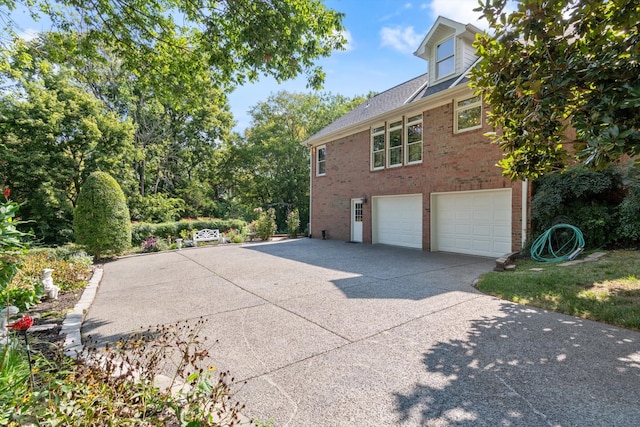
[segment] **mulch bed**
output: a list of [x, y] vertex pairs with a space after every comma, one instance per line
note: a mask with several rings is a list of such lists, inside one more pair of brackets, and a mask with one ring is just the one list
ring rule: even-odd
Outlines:
[[27, 310], [27, 313], [34, 318], [34, 325], [28, 330], [30, 346], [34, 351], [41, 352], [51, 360], [59, 355], [64, 343], [65, 337], [59, 334], [63, 322], [67, 313], [72, 310], [77, 302], [81, 298], [84, 289], [60, 293], [57, 300], [53, 300], [45, 299], [36, 305]]

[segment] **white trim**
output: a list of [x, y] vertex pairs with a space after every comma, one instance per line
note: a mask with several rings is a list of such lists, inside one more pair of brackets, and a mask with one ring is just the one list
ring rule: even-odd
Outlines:
[[521, 213], [522, 221], [522, 225], [521, 230], [522, 236], [521, 235], [522, 245], [524, 249], [527, 237], [528, 205], [528, 180], [524, 180], [522, 183], [522, 215]]
[[[381, 123], [383, 124], [378, 124], [370, 128], [370, 170], [373, 171], [381, 170], [385, 169], [386, 165], [386, 145], [386, 123]], [[374, 137], [378, 136], [382, 135], [384, 140], [384, 146], [382, 150], [378, 150], [374, 152]], [[384, 157], [382, 166], [375, 167], [375, 163], [374, 154], [380, 153], [381, 151]], [[373, 132], [374, 130], [382, 128], [382, 131]]]
[[452, 88], [458, 85], [462, 79], [469, 75], [471, 69], [473, 69], [481, 60], [481, 58], [478, 58], [472, 65], [468, 67], [466, 71], [461, 74], [448, 88]]
[[[418, 113], [411, 115], [405, 115], [404, 120], [404, 154], [404, 165], [410, 165], [419, 164], [423, 163], [424, 153], [424, 113]], [[419, 123], [422, 128], [422, 133], [420, 143], [421, 149], [421, 153], [420, 160], [409, 162], [409, 141], [408, 134], [409, 126], [413, 126]], [[409, 119], [420, 115], [420, 120], [418, 120], [411, 122], [408, 121]], [[419, 144], [417, 142], [413, 142], [411, 146]]]
[[[457, 98], [453, 100], [453, 115], [454, 113], [453, 122], [454, 127], [453, 129], [455, 134], [461, 133], [478, 129], [482, 128], [483, 124], [483, 100], [481, 95], [474, 95], [473, 96], [464, 98]], [[458, 122], [458, 113], [460, 112], [474, 109], [480, 107], [480, 123], [477, 125], [462, 129], [459, 129]], [[462, 107], [458, 107], [458, 103], [474, 98], [479, 97], [479, 100], [471, 104]]]
[[312, 226], [313, 210], [312, 206], [313, 196], [313, 181], [314, 175], [313, 177], [314, 148], [310, 147], [311, 154], [309, 158], [309, 205], [308, 232], [308, 236], [312, 236]]
[[425, 112], [451, 103], [453, 98], [467, 96], [472, 97], [474, 92], [466, 85], [460, 85], [453, 88], [444, 90], [434, 94], [426, 98], [421, 99], [393, 110], [387, 111], [369, 119], [324, 135], [315, 139], [310, 139], [302, 142], [302, 144], [317, 146], [345, 137], [354, 135], [364, 131], [369, 131], [380, 123], [392, 114], [395, 116], [408, 114], [408, 112], [420, 111]]
[[[508, 192], [511, 198], [510, 205], [510, 241], [513, 246], [513, 214], [512, 210], [513, 206], [513, 192], [512, 188], [493, 188], [495, 189], [472, 190], [458, 191], [436, 192], [430, 193], [429, 208], [430, 206], [430, 237], [429, 235], [430, 246], [429, 251], [438, 251], [440, 246], [440, 242], [438, 242], [438, 216], [437, 197], [443, 195], [459, 195], [485, 193], [504, 193]], [[475, 253], [475, 255], [488, 256], [476, 253]]]
[[[435, 76], [434, 83], [444, 80], [455, 74], [456, 70], [456, 59], [457, 38], [454, 34], [436, 43], [435, 44], [435, 48], [433, 52], [434, 69], [433, 69]], [[446, 57], [439, 61], [438, 58], [438, 48], [449, 40], [453, 40], [453, 45], [452, 54]], [[438, 64], [449, 59], [453, 59], [453, 67], [452, 71], [446, 74], [442, 75], [438, 74]]]
[[[316, 147], [315, 157], [316, 161], [316, 176], [318, 177], [327, 175], [326, 174], [326, 163], [327, 159], [326, 157], [327, 151], [326, 144]], [[324, 172], [322, 173], [319, 172], [319, 167], [320, 163], [319, 154], [320, 150], [324, 150], [324, 161], [323, 159], [324, 167]]]
[[[387, 124], [385, 138], [386, 160], [386, 168], [394, 168], [403, 166], [404, 162], [404, 117], [401, 116], [400, 118], [394, 120], [390, 120]], [[391, 147], [391, 132], [399, 132], [401, 140], [399, 146]], [[400, 162], [395, 164], [390, 164], [391, 158], [391, 149], [400, 150]], [[399, 125], [393, 127], [391, 126], [399, 122]]]

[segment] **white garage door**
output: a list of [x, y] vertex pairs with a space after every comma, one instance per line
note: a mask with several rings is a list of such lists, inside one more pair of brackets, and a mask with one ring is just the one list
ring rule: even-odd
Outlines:
[[434, 193], [431, 198], [432, 224], [431, 250], [436, 251], [442, 251], [487, 256], [500, 256], [511, 252], [511, 189], [445, 193]]
[[372, 202], [373, 214], [373, 243], [385, 244], [415, 248], [422, 248], [422, 194], [417, 195], [395, 196], [386, 196], [374, 197]]

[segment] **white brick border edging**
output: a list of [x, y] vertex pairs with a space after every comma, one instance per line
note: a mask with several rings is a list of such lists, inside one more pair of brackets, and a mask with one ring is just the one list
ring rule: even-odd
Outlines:
[[95, 268], [92, 276], [84, 290], [80, 299], [76, 304], [73, 310], [67, 314], [62, 325], [59, 335], [66, 334], [63, 349], [66, 356], [74, 358], [83, 351], [81, 329], [84, 318], [95, 297], [99, 285], [103, 275], [103, 269], [100, 267]]

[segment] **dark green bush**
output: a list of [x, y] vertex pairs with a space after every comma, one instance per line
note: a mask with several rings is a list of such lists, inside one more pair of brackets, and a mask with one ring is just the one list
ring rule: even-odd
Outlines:
[[135, 247], [141, 245], [146, 239], [154, 237], [167, 239], [168, 237], [174, 238], [181, 237], [183, 231], [186, 231], [186, 238], [191, 239], [192, 230], [198, 230], [206, 228], [213, 229], [217, 229], [221, 232], [225, 232], [232, 228], [242, 230], [246, 225], [246, 221], [234, 219], [229, 220], [215, 219], [202, 219], [200, 220], [185, 220], [176, 222], [155, 224], [143, 223], [137, 223], [132, 225], [132, 243]]
[[74, 216], [74, 227], [76, 242], [87, 249], [88, 253], [98, 258], [103, 255], [117, 255], [127, 250], [131, 245], [131, 226], [129, 212], [123, 192], [118, 183], [106, 172], [97, 171], [92, 173], [87, 179], [80, 192]]
[[535, 182], [535, 193], [532, 200], [532, 211], [533, 233], [534, 237], [539, 235], [552, 226], [559, 223], [567, 223], [578, 227], [583, 233], [587, 247], [593, 248], [602, 246], [616, 242], [618, 238], [617, 232], [619, 223], [618, 206], [624, 197], [623, 183], [621, 174], [614, 169], [599, 171], [588, 170], [584, 168], [576, 167], [561, 173], [547, 175], [542, 177]]
[[[619, 209], [620, 227], [619, 225], [618, 233], [621, 239], [627, 242], [636, 242], [640, 241], [640, 176], [638, 176], [639, 170], [633, 169], [630, 178], [628, 193], [624, 201], [620, 204]], [[634, 177], [633, 173], [637, 174]]]
[[169, 197], [161, 193], [144, 196], [137, 194], [129, 198], [129, 204], [131, 208], [131, 218], [136, 221], [156, 223], [169, 222], [178, 220], [185, 211], [185, 201], [180, 198], [175, 198]]

